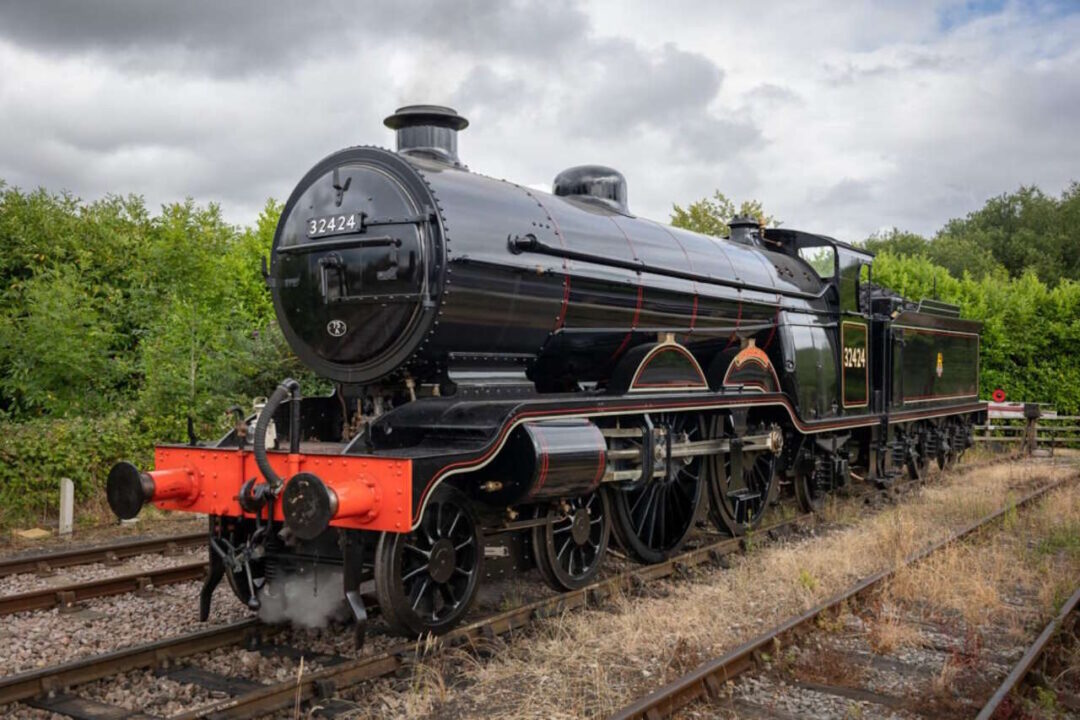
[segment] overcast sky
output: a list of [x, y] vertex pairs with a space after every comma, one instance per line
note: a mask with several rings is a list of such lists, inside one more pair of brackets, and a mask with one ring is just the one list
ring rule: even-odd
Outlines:
[[1080, 2], [936, 0], [869, 3], [829, 0], [729, 2], [600, 0], [594, 3], [403, 0], [384, 2], [200, 2], [0, 0], [0, 177], [10, 185], [70, 190], [88, 200], [110, 193], [140, 193], [153, 205], [185, 198], [220, 202], [230, 222], [251, 223], [267, 197], [285, 199], [306, 169], [331, 151], [351, 144], [393, 145], [393, 136], [380, 122], [400, 104], [449, 103], [472, 121], [458, 141], [462, 160], [477, 172], [533, 185], [547, 184], [564, 167], [588, 162], [615, 166], [628, 177], [630, 207], [639, 214], [666, 220], [673, 202], [684, 204], [719, 189], [736, 200], [756, 198], [784, 224], [855, 240], [891, 225], [928, 234], [991, 197], [1032, 183], [1055, 195], [1080, 176]]

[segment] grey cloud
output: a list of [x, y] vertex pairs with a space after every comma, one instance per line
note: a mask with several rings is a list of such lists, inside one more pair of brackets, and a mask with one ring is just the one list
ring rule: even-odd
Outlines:
[[866, 203], [874, 198], [876, 182], [868, 180], [861, 180], [850, 178], [845, 178], [820, 191], [811, 191], [810, 195], [814, 204], [829, 206], [848, 206]]
[[248, 4], [196, 0], [192, 2], [141, 2], [137, 0], [104, 0], [100, 2], [65, 0], [43, 3], [6, 0], [0, 4], [0, 32], [13, 43], [45, 53], [62, 56], [77, 52], [104, 57], [121, 66], [148, 66], [204, 69], [219, 75], [288, 63], [298, 52], [314, 50], [320, 44], [303, 42], [304, 33], [331, 32], [335, 38], [341, 38], [347, 24], [339, 6], [323, 6], [321, 12], [306, 12], [306, 19], [283, 11], [284, 5], [267, 3], [256, 11]]
[[720, 92], [724, 71], [704, 55], [682, 50], [669, 43], [652, 53], [627, 40], [598, 43], [593, 57], [574, 69], [574, 77], [568, 78], [575, 101], [569, 120], [572, 128], [585, 137], [631, 136], [642, 131], [657, 131], [668, 137], [672, 151], [682, 159], [710, 162], [761, 142], [761, 133], [749, 116], [735, 117], [717, 115], [709, 108]]
[[[230, 220], [247, 224], [268, 195], [283, 199], [313, 162], [343, 145], [393, 143], [380, 120], [403, 102], [449, 102], [473, 122], [461, 139], [462, 157], [473, 170], [526, 183], [547, 182], [565, 166], [590, 162], [608, 163], [627, 173], [633, 211], [663, 220], [674, 201], [684, 204], [719, 189], [735, 199], [756, 198], [787, 224], [855, 240], [884, 225], [928, 232], [1025, 181], [1057, 193], [1080, 168], [1074, 118], [1080, 116], [1080, 56], [1071, 42], [1080, 28], [1077, 18], [1005, 21], [990, 32], [971, 26], [964, 35], [921, 35], [917, 22], [899, 30], [872, 9], [853, 22], [847, 7], [795, 4], [764, 9], [752, 41], [729, 42], [736, 17], [730, 9], [670, 12], [664, 26], [636, 18], [645, 6], [601, 7], [564, 2], [400, 0], [396, 2], [259, 3], [15, 2], [0, 0], [0, 178], [25, 188], [41, 185], [96, 198], [107, 192], [144, 194], [152, 205], [185, 197], [221, 202]], [[824, 46], [817, 31], [832, 23], [849, 28]]]
[[588, 22], [582, 12], [565, 0], [546, 2], [473, 0], [445, 3], [434, 0], [388, 0], [358, 3], [337, 0], [309, 3], [268, 0], [254, 4], [200, 0], [181, 2], [150, 2], [146, 0], [56, 0], [46, 3], [0, 0], [0, 36], [18, 45], [62, 57], [78, 51], [129, 69], [159, 68], [224, 76], [278, 72], [296, 63], [317, 58], [330, 64], [361, 46], [395, 40], [404, 44], [418, 40], [452, 51], [550, 57], [566, 44], [580, 41]]
[[868, 78], [887, 77], [921, 71], [937, 70], [948, 67], [950, 63], [957, 63], [958, 59], [941, 53], [920, 48], [903, 48], [892, 57], [882, 58], [872, 53], [865, 53], [850, 60], [846, 60], [840, 63], [824, 63], [824, 69], [828, 83], [837, 86], [851, 85]]
[[648, 53], [629, 41], [609, 41], [601, 45], [591, 58], [583, 58], [583, 66], [576, 69], [577, 81], [573, 90], [586, 90], [587, 105], [582, 103], [574, 119], [577, 130], [587, 135], [609, 135], [615, 127], [626, 133], [644, 125], [662, 129], [677, 123], [688, 113], [705, 111], [720, 89], [724, 72], [703, 55], [683, 51], [671, 44], [666, 44], [656, 53]]
[[488, 52], [511, 56], [527, 56], [547, 62], [556, 62], [562, 51], [585, 41], [591, 23], [578, 4], [567, 0], [546, 0], [542, 3], [525, 0], [464, 0], [444, 4], [436, 0], [413, 0], [414, 7], [391, 6], [402, 15], [416, 14], [421, 21], [404, 26], [410, 31], [428, 39], [479, 55]]
[[729, 119], [713, 117], [708, 115], [689, 115], [676, 123], [671, 141], [672, 150], [678, 159], [701, 163], [714, 163], [724, 161], [744, 151], [758, 147], [764, 142], [761, 131], [749, 117]]
[[498, 73], [485, 63], [473, 68], [453, 93], [452, 102], [455, 107], [464, 113], [481, 121], [486, 118], [496, 121], [507, 116], [530, 110], [525, 101], [532, 90], [527, 82], [519, 76]]
[[754, 103], [763, 102], [777, 104], [804, 104], [802, 97], [791, 89], [787, 87], [771, 83], [762, 83], [748, 90], [744, 96], [747, 102]]
[[323, 154], [352, 143], [390, 144], [380, 120], [397, 105], [412, 102], [449, 102], [474, 123], [461, 145], [471, 167], [530, 182], [551, 177], [563, 166], [597, 158], [632, 169], [644, 150], [639, 137], [646, 134], [655, 153], [639, 159], [644, 173], [658, 153], [678, 163], [718, 165], [762, 140], [752, 119], [709, 110], [721, 88], [724, 72], [710, 58], [668, 44], [651, 48], [625, 38], [595, 37], [593, 21], [573, 2], [399, 0], [358, 5], [334, 0], [302, 6], [277, 0], [253, 6], [197, 0], [187, 3], [156, 4], [129, 0], [27, 4], [0, 0], [0, 67], [6, 42], [13, 58], [29, 52], [33, 65], [76, 68], [98, 85], [89, 93], [57, 92], [57, 84], [84, 82], [53, 72], [48, 93], [19, 93], [0, 76], [0, 124], [24, 130], [0, 139], [0, 176], [25, 187], [42, 184], [93, 196], [101, 192], [142, 192], [152, 201], [192, 196], [248, 211], [268, 196], [284, 197], [297, 177]]

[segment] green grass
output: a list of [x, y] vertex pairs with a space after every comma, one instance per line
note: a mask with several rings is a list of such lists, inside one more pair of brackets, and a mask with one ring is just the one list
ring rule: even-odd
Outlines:
[[1069, 558], [1080, 558], [1080, 523], [1074, 522], [1052, 528], [1049, 533], [1039, 541], [1036, 550], [1040, 555], [1056, 555], [1064, 552]]

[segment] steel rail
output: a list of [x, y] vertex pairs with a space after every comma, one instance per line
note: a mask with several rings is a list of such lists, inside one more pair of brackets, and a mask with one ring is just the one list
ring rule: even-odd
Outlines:
[[139, 555], [175, 552], [183, 548], [204, 545], [207, 541], [207, 532], [199, 532], [151, 538], [142, 538], [84, 548], [62, 550], [0, 559], [0, 578], [16, 574], [33, 573], [47, 573], [61, 568], [94, 563], [114, 563], [122, 559]]
[[49, 667], [0, 678], [0, 706], [43, 696], [70, 686], [91, 682], [136, 669], [161, 665], [168, 662], [229, 645], [245, 642], [260, 632], [269, 632], [273, 629], [262, 625], [254, 617], [223, 626], [201, 630], [149, 643], [122, 649]]
[[762, 653], [770, 652], [775, 642], [780, 638], [811, 627], [818, 617], [841, 606], [894, 576], [898, 571], [966, 538], [986, 527], [1015, 509], [1029, 505], [1053, 490], [1075, 480], [1079, 476], [1073, 475], [1049, 484], [951, 534], [946, 538], [910, 555], [899, 564], [870, 576], [796, 617], [790, 619], [714, 660], [704, 663], [694, 670], [624, 707], [611, 716], [611, 720], [656, 720], [667, 717], [699, 698], [717, 699], [721, 697], [723, 683], [757, 666]]
[[[661, 563], [642, 566], [596, 582], [584, 588], [557, 595], [496, 614], [455, 629], [433, 641], [426, 649], [427, 655], [451, 647], [469, 646], [474, 647], [543, 619], [592, 604], [662, 578], [685, 573], [693, 567], [718, 561], [721, 557], [746, 548], [745, 538], [731, 538], [690, 550]], [[298, 697], [304, 701], [327, 698], [344, 689], [366, 681], [392, 674], [413, 662], [419, 652], [417, 642], [411, 641], [397, 645], [378, 655], [346, 662], [279, 683], [265, 686], [254, 691], [174, 716], [170, 720], [249, 718], [294, 705]], [[812, 519], [814, 514], [804, 514], [757, 529], [756, 534], [772, 533]]]
[[1018, 687], [1050, 642], [1057, 634], [1059, 630], [1080, 605], [1080, 586], [1066, 602], [1058, 614], [1044, 629], [1035, 641], [1016, 664], [977, 716], [975, 720], [989, 720], [994, 714], [1000, 705], [1014, 689]]
[[84, 600], [128, 593], [151, 588], [204, 579], [208, 564], [202, 560], [174, 566], [140, 571], [77, 583], [51, 587], [0, 597], [0, 616], [8, 615], [19, 612], [50, 609], [54, 607], [69, 607]]

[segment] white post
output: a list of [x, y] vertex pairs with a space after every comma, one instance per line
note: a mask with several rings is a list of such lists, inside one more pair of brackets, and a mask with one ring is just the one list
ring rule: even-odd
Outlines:
[[73, 531], [74, 493], [74, 484], [72, 480], [68, 478], [61, 478], [60, 485], [60, 505], [59, 534], [62, 536], [71, 535]]

